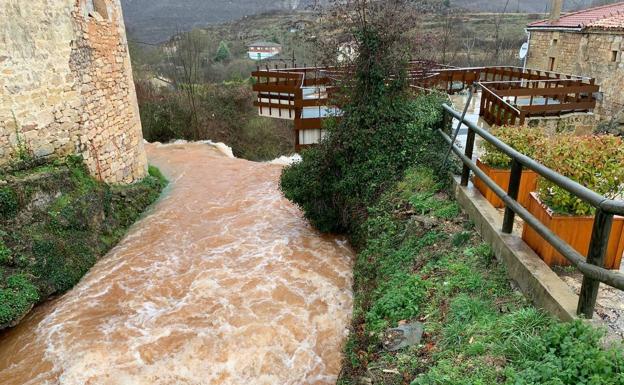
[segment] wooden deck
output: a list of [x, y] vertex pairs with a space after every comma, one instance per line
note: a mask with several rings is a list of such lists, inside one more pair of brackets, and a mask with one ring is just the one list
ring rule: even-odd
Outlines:
[[[515, 67], [482, 67], [456, 68], [415, 61], [410, 63], [408, 74], [411, 87], [416, 90], [437, 90], [452, 94], [475, 88], [482, 92], [479, 114], [491, 126], [514, 125], [523, 125], [527, 118], [538, 116], [556, 116], [576, 112], [591, 112], [596, 106], [595, 93], [600, 91], [593, 78]], [[341, 75], [336, 69], [324, 67], [267, 68], [252, 72], [255, 82], [253, 89], [257, 94], [256, 106], [261, 116], [294, 120], [297, 150], [316, 143], [323, 135], [323, 120], [330, 116], [336, 116], [340, 112], [330, 104], [332, 86]]]

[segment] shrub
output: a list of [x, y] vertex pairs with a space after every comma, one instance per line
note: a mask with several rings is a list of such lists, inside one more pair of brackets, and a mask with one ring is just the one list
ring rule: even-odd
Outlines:
[[0, 189], [0, 216], [6, 219], [10, 218], [16, 214], [19, 207], [17, 199], [17, 196], [13, 190], [7, 187], [5, 187]]
[[621, 350], [615, 348], [609, 349], [602, 348], [600, 343], [603, 333], [580, 321], [569, 323], [554, 324], [539, 339], [531, 339], [535, 345], [525, 351], [525, 356], [519, 359], [514, 368], [508, 369], [506, 385], [531, 385], [544, 384], [548, 385], [587, 384], [615, 385], [624, 383], [624, 374], [621, 370], [624, 366], [624, 355]]
[[30, 281], [27, 276], [20, 274], [10, 276], [7, 280], [5, 287], [0, 288], [0, 325], [5, 325], [14, 321], [30, 309], [39, 299], [37, 288]]
[[[538, 158], [546, 166], [592, 190], [609, 198], [615, 198], [621, 196], [624, 179], [624, 142], [621, 138], [609, 135], [597, 136], [581, 136], [566, 135], [555, 137], [547, 141]], [[537, 185], [540, 199], [553, 210], [558, 213], [574, 215], [592, 215], [595, 210], [592, 206], [552, 183], [541, 178]]]
[[[499, 127], [491, 130], [491, 133], [505, 143], [521, 153], [530, 157], [535, 157], [536, 151], [543, 147], [545, 136], [540, 128], [524, 127]], [[504, 169], [511, 167], [511, 158], [498, 150], [495, 146], [488, 142], [484, 142], [484, 153], [480, 158], [482, 162], [491, 167]]]
[[436, 164], [443, 153], [444, 144], [434, 129], [442, 123], [441, 97], [436, 95], [418, 97], [413, 100], [399, 99], [378, 101], [380, 105], [372, 105], [362, 111], [350, 111], [341, 120], [330, 124], [328, 137], [317, 147], [303, 153], [303, 161], [284, 169], [281, 181], [281, 187], [287, 198], [298, 204], [304, 211], [307, 218], [320, 230], [326, 232], [346, 232], [366, 218], [367, 209], [385, 189], [399, 179], [407, 167], [413, 164]]

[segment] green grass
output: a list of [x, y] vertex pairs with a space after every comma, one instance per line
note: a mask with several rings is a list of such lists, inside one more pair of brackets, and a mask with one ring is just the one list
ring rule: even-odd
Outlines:
[[8, 184], [0, 192], [0, 328], [15, 323], [34, 305], [52, 295], [60, 294], [72, 288], [96, 262], [103, 255], [122, 238], [127, 229], [158, 196], [167, 181], [157, 168], [150, 167], [148, 177], [135, 184], [110, 186], [98, 181], [89, 175], [80, 158], [70, 157], [64, 160], [9, 174], [7, 178]]
[[[483, 242], [432, 171], [423, 168], [408, 170], [403, 180], [385, 194], [369, 211], [370, 215], [361, 232], [366, 234], [364, 246], [358, 254], [354, 272], [354, 314], [352, 331], [345, 348], [344, 370], [338, 383], [342, 385], [357, 385], [366, 377], [374, 384], [452, 385], [461, 384], [555, 385], [600, 384], [624, 384], [624, 355], [620, 346], [605, 348], [601, 343], [603, 332], [581, 322], [561, 323], [533, 307], [522, 294], [512, 289], [503, 266], [497, 262], [490, 247]], [[396, 327], [399, 321], [415, 321], [424, 322], [425, 333], [421, 344], [393, 353], [385, 352], [381, 346], [381, 336], [386, 327]], [[433, 223], [418, 221], [422, 217], [432, 218]]]

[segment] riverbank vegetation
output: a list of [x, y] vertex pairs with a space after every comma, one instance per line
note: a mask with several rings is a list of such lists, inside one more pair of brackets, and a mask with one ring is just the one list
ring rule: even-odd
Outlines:
[[270, 160], [293, 152], [295, 136], [292, 121], [275, 119], [258, 116], [257, 109], [253, 106], [254, 96], [251, 88], [253, 80], [250, 76], [256, 65], [250, 60], [242, 58], [241, 46], [218, 40], [215, 35], [198, 30], [178, 34], [167, 54], [160, 50], [132, 44], [131, 54], [144, 138], [148, 141], [165, 143], [178, 139], [193, 140], [209, 140], [226, 143], [232, 148], [235, 156], [256, 161]]
[[35, 305], [52, 296], [61, 294], [73, 287], [94, 264], [101, 257], [121, 239], [126, 230], [159, 195], [166, 181], [156, 168], [150, 167], [148, 177], [136, 184], [124, 186], [110, 186], [91, 177], [79, 157], [70, 157], [64, 160], [16, 171], [4, 172], [0, 177], [0, 329], [15, 325]]
[[[556, 385], [599, 384], [612, 385], [624, 383], [624, 354], [621, 346], [605, 346], [602, 332], [583, 322], [562, 323], [532, 306], [508, 280], [504, 268], [479, 236], [452, 196], [450, 178], [456, 168], [450, 161], [443, 169], [441, 159], [447, 148], [434, 130], [444, 128], [439, 95], [413, 97], [402, 82], [405, 59], [401, 39], [402, 17], [409, 17], [406, 1], [386, 2], [396, 8], [388, 10], [367, 4], [351, 26], [361, 55], [351, 64], [355, 71], [340, 91], [344, 115], [328, 125], [328, 134], [321, 145], [303, 153], [303, 161], [285, 169], [280, 183], [284, 194], [302, 208], [306, 216], [321, 231], [346, 233], [357, 253], [354, 271], [354, 309], [350, 336], [346, 345], [340, 385], [378, 384], [448, 385], [463, 384], [545, 384]], [[425, 330], [420, 342], [393, 352], [384, 348], [389, 328], [421, 322]], [[390, 18], [398, 22], [390, 26], [382, 21]]]

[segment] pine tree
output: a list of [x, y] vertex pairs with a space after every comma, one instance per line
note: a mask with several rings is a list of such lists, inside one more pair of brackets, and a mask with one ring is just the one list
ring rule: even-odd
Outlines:
[[224, 41], [221, 41], [214, 59], [217, 62], [223, 62], [229, 60], [231, 54], [229, 49], [227, 45]]

